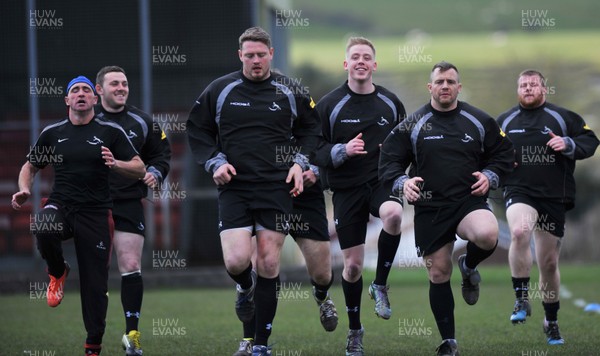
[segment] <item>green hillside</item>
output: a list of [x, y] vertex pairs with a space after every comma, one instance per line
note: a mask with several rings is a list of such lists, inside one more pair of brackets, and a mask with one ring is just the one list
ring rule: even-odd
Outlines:
[[[357, 0], [335, 1], [303, 0], [292, 0], [292, 8], [302, 11], [302, 17], [309, 19], [311, 26], [323, 37], [338, 37], [348, 32], [368, 33], [372, 36], [376, 35], [389, 36], [403, 35], [412, 30], [419, 29], [432, 33], [516, 30], [528, 24], [535, 25], [537, 18], [539, 25], [554, 23], [551, 27], [561, 30], [586, 29], [599, 29], [597, 14], [600, 9], [600, 4], [593, 0], [574, 0], [570, 1], [552, 0], [528, 0], [523, 2], [488, 0], [460, 0], [450, 1], [428, 0], [413, 1], [407, 0], [391, 1], [375, 0], [367, 2]], [[534, 26], [529, 29], [535, 31]]]

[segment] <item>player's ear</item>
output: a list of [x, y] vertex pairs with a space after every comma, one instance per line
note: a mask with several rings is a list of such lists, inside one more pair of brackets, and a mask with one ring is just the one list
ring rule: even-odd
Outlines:
[[103, 94], [102, 86], [100, 84], [96, 84], [95, 87], [96, 93], [99, 95]]

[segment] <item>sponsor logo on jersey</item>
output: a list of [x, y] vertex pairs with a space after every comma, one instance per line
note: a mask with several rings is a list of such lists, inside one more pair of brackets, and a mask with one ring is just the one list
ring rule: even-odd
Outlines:
[[277, 103], [273, 102], [273, 103], [269, 108], [270, 111], [280, 111], [282, 110], [280, 106]]
[[67, 140], [69, 140], [69, 138], [59, 138], [58, 141], [59, 143], [63, 142]]
[[93, 136], [93, 140], [92, 141], [88, 140], [86, 140], [87, 143], [93, 145], [103, 144], [104, 142], [96, 136]]
[[389, 125], [389, 121], [387, 120], [386, 120], [382, 115], [377, 123], [380, 126]]
[[131, 138], [138, 137], [137, 134], [130, 129], [129, 132], [128, 134], [127, 132], [127, 137], [131, 139]]
[[444, 139], [444, 136], [442, 135], [436, 135], [432, 136], [428, 136], [424, 137], [424, 140], [439, 140]]
[[103, 250], [106, 250], [106, 247], [102, 241], [100, 241], [99, 244], [97, 244], [96, 248]]
[[540, 132], [543, 134], [548, 134], [552, 133], [552, 130], [546, 126], [545, 126], [543, 131]]
[[359, 119], [343, 119], [339, 121], [342, 123], [359, 123], [362, 121]]
[[144, 224], [141, 222], [139, 222], [138, 227], [137, 225], [138, 230], [143, 231], [145, 228]]
[[466, 133], [465, 132], [465, 137], [461, 140], [462, 142], [467, 143], [475, 140], [471, 137], [471, 136]]
[[249, 107], [252, 105], [248, 102], [230, 102], [231, 107], [232, 106], [236, 106]]
[[514, 130], [510, 130], [509, 133], [524, 133], [527, 131], [524, 129], [512, 129]]

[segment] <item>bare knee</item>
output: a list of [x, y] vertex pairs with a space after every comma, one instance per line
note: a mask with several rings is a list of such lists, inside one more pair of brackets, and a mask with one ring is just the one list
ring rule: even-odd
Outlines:
[[353, 282], [359, 279], [362, 273], [362, 265], [358, 263], [353, 262], [349, 262], [344, 268], [344, 274], [347, 280], [351, 282]]
[[[452, 266], [451, 264], [448, 266], [428, 266], [428, 274], [430, 281], [437, 284], [446, 282], [450, 279], [452, 271]], [[427, 264], [427, 261], [424, 262]]]

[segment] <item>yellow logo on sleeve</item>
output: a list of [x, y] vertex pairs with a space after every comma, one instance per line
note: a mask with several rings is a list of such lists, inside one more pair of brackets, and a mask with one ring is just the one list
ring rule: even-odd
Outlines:
[[507, 136], [506, 135], [502, 129], [500, 129], [500, 135], [503, 137]]
[[314, 108], [316, 105], [312, 97], [310, 97], [310, 104], [309, 104], [311, 108], [311, 109], [315, 109]]
[[161, 130], [161, 140], [162, 140], [166, 139], [166, 135], [164, 131]]
[[586, 123], [583, 128], [586, 130], [591, 130], [591, 129]]

